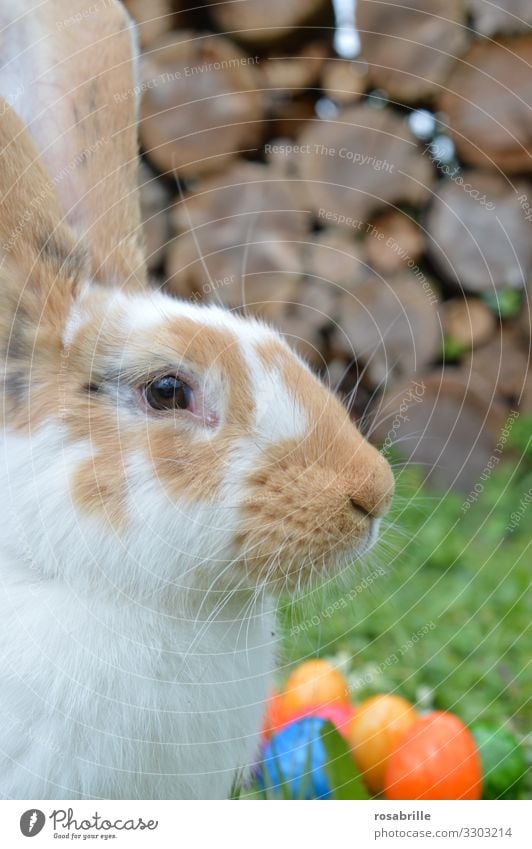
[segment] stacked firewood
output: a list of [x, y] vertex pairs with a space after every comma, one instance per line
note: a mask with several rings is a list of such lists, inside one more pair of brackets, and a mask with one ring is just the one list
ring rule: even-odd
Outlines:
[[[337, 27], [329, 0], [229, 0], [221, 3], [181, 4], [175, 0], [129, 0], [126, 4], [140, 26], [140, 137], [144, 158], [141, 182], [145, 237], [153, 283], [194, 301], [211, 301], [259, 315], [278, 326], [325, 379], [352, 399], [354, 414], [371, 422], [376, 439], [421, 464], [435, 484], [470, 490], [491, 460], [507, 416], [532, 412], [532, 387], [529, 371], [532, 240], [532, 16], [526, 0], [507, 0], [501, 10], [486, 0], [394, 0], [357, 0], [357, 32]], [[349, 38], [361, 47], [355, 59], [340, 55]]]

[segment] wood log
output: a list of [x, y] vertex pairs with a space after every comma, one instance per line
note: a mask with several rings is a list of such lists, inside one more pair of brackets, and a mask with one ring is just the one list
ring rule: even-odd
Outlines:
[[303, 236], [307, 231], [311, 215], [300, 208], [292, 193], [292, 183], [288, 177], [275, 175], [269, 167], [263, 164], [239, 161], [220, 174], [205, 178], [181, 200], [177, 200], [172, 213], [173, 223], [178, 231], [183, 232], [194, 229], [219, 231], [224, 228], [233, 228], [256, 231], [277, 229], [289, 235]]
[[333, 287], [320, 280], [304, 277], [299, 282], [294, 292], [292, 302], [285, 305], [274, 318], [276, 324], [292, 346], [318, 371], [326, 371], [328, 356], [326, 336], [336, 311], [336, 293]]
[[287, 96], [269, 100], [268, 113], [268, 134], [274, 138], [283, 138], [297, 142], [306, 127], [316, 120], [315, 101], [314, 95], [310, 94], [295, 98]]
[[331, 344], [334, 352], [347, 358], [355, 358], [367, 366], [368, 379], [373, 386], [383, 385], [424, 374], [430, 364], [439, 354], [442, 344], [442, 334], [437, 309], [435, 288], [430, 295], [413, 273], [405, 271], [386, 279], [370, 272], [365, 280], [354, 287], [352, 292], [342, 295], [338, 306], [337, 325], [333, 331]]
[[[440, 491], [452, 488], [471, 495], [468, 504], [474, 503], [477, 497], [475, 486], [481, 483], [481, 474], [489, 472], [489, 463], [507, 415], [507, 408], [489, 397], [482, 385], [478, 385], [459, 369], [446, 369], [444, 374], [433, 373], [418, 379], [417, 383], [404, 382], [385, 395], [375, 412], [375, 428], [380, 441], [390, 448], [394, 447], [409, 464], [419, 464], [420, 471], [425, 480]], [[469, 509], [464, 501], [464, 511]]]
[[145, 163], [141, 163], [139, 171], [139, 189], [142, 225], [147, 267], [150, 272], [157, 270], [164, 262], [167, 247], [171, 233], [169, 211], [171, 203], [170, 193], [161, 180], [149, 169]]
[[136, 24], [140, 49], [149, 50], [154, 43], [173, 28], [175, 21], [174, 5], [171, 0], [152, 0], [148, 3], [144, 0], [124, 0], [124, 5]]
[[343, 111], [333, 120], [315, 122], [300, 138], [300, 152], [294, 156], [294, 165], [305, 183], [309, 201], [321, 224], [335, 224], [350, 230], [363, 230], [372, 214], [391, 203], [406, 202], [420, 206], [430, 195], [435, 173], [429, 158], [424, 156], [409, 130], [405, 119], [389, 110], [363, 104]]
[[350, 105], [360, 100], [370, 83], [369, 76], [366, 63], [351, 61], [337, 58], [333, 58], [328, 60], [323, 69], [322, 76], [322, 85], [323, 93], [335, 103], [342, 107]]
[[441, 182], [427, 216], [427, 229], [431, 237], [428, 241], [429, 253], [442, 272], [453, 284], [472, 292], [486, 292], [505, 287], [522, 287], [532, 266], [532, 242], [530, 238], [530, 227], [517, 197], [522, 193], [532, 194], [527, 182], [517, 180], [512, 186], [501, 176], [485, 172], [463, 171]]
[[302, 251], [309, 215], [295, 207], [289, 181], [274, 178], [268, 165], [240, 162], [223, 174], [201, 182], [193, 193], [176, 203], [172, 216], [179, 234], [170, 247], [167, 268], [168, 288], [181, 296], [199, 299], [215, 299], [234, 309], [246, 305], [250, 310], [275, 318], [285, 301], [291, 301], [303, 268]]
[[257, 146], [262, 130], [263, 105], [256, 59], [244, 53], [230, 41], [222, 37], [181, 30], [158, 41], [142, 62], [140, 87], [142, 91], [140, 134], [141, 142], [151, 163], [163, 173], [177, 172], [186, 177], [222, 170], [240, 151]]
[[499, 41], [477, 40], [462, 60], [457, 62], [439, 99], [439, 107], [446, 115], [458, 153], [466, 163], [513, 173], [532, 170], [532, 135], [530, 131], [530, 88], [532, 84], [532, 34], [510, 38], [503, 38]]
[[504, 0], [504, 3], [494, 3], [487, 0], [468, 0], [468, 7], [472, 15], [475, 29], [485, 36], [493, 36], [497, 34], [510, 34], [529, 31], [532, 24], [532, 7], [529, 0]]
[[524, 390], [528, 373], [530, 368], [530, 356], [527, 350], [521, 346], [520, 335], [516, 326], [512, 325], [502, 326], [492, 337], [490, 342], [477, 350], [473, 350], [463, 363], [464, 373], [470, 376], [471, 381], [481, 380], [485, 386], [489, 397], [494, 397], [516, 406], [520, 397]]
[[233, 2], [207, 2], [212, 17], [219, 30], [244, 44], [263, 48], [284, 40], [293, 32], [306, 24], [313, 23], [322, 16], [330, 14], [330, 6], [328, 0], [268, 0], [242, 0], [242, 2]]
[[392, 209], [381, 213], [371, 222], [372, 226], [366, 229], [365, 238], [365, 245], [369, 261], [376, 269], [384, 274], [394, 273], [407, 266], [416, 264], [424, 251], [425, 239], [423, 232], [417, 223], [404, 213], [398, 210]]
[[[280, 181], [289, 187], [292, 200], [292, 207], [304, 211], [306, 217], [305, 232], [311, 231], [314, 227], [314, 212], [311, 207], [305, 182], [300, 177], [297, 167], [297, 158], [301, 149], [299, 134], [294, 138], [286, 134], [282, 136], [275, 136], [264, 145], [265, 158], [270, 170], [270, 178], [275, 181]], [[309, 124], [317, 119], [314, 110], [308, 121]], [[293, 127], [295, 122], [291, 121], [287, 129], [287, 134]]]
[[190, 233], [176, 237], [169, 248], [167, 264], [166, 287], [172, 293], [195, 302], [202, 301], [218, 303], [232, 309], [240, 309], [278, 321], [284, 305], [293, 301], [298, 282], [301, 278], [302, 263], [299, 248], [287, 242], [278, 231], [263, 231], [254, 238], [241, 231], [237, 241], [231, 242], [224, 234], [213, 235], [209, 241]]
[[330, 51], [328, 43], [323, 40], [317, 40], [305, 45], [295, 54], [284, 56], [268, 56], [260, 63], [259, 70], [263, 78], [265, 88], [270, 89], [271, 99], [297, 95], [318, 83], [327, 57]]
[[307, 234], [303, 246], [303, 257], [304, 276], [299, 282], [293, 296], [293, 302], [282, 309], [273, 318], [277, 325], [313, 367], [326, 372], [330, 354], [328, 340], [331, 332], [338, 321], [342, 293], [351, 292], [358, 283], [367, 278], [368, 270], [362, 246], [351, 239], [342, 231], [328, 229], [318, 233]]
[[442, 304], [441, 310], [443, 326], [445, 334], [451, 341], [465, 351], [473, 348], [477, 348], [489, 342], [496, 330], [496, 320], [494, 315], [488, 307], [480, 300], [476, 298], [454, 298]]
[[360, 241], [356, 242], [344, 231], [332, 228], [327, 228], [315, 234], [310, 238], [305, 253], [305, 270], [309, 279], [314, 281], [333, 292], [336, 299], [343, 292], [351, 293], [357, 291], [359, 285], [368, 279], [369, 271], [366, 254]]
[[468, 44], [465, 10], [462, 0], [410, 0], [406, 3], [400, 2], [390, 3], [383, 0], [357, 0], [356, 13], [357, 26], [361, 41], [361, 55], [370, 63], [369, 73], [374, 86], [384, 89], [392, 100], [409, 103], [415, 103], [434, 97], [445, 82], [456, 58], [464, 53]]

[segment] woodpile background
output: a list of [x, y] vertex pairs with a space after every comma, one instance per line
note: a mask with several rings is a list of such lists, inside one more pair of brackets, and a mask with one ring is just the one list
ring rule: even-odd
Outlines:
[[138, 23], [142, 56], [140, 76], [141, 191], [146, 244], [153, 283], [183, 298], [215, 302], [263, 316], [278, 326], [331, 385], [353, 402], [353, 414], [369, 423], [375, 438], [420, 464], [434, 485], [470, 491], [496, 452], [501, 427], [512, 411], [532, 414], [532, 384], [529, 373], [532, 231], [532, 14], [526, 0], [506, 0], [503, 10], [484, 0], [411, 0], [407, 3], [357, 0], [357, 34], [350, 24], [348, 3], [339, 21], [329, 0], [241, 0], [223, 3], [181, 4], [175, 0], [129, 0], [125, 3]]

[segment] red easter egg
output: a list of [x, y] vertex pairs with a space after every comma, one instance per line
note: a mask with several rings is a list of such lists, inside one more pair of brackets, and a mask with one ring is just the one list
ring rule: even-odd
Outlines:
[[400, 744], [391, 754], [385, 775], [385, 797], [391, 800], [461, 800], [479, 800], [482, 792], [481, 761], [472, 735], [466, 726], [455, 716], [448, 712], [436, 711], [418, 719], [409, 729]]

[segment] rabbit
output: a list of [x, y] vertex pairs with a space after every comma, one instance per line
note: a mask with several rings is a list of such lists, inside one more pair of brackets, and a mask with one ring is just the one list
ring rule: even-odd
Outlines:
[[248, 772], [257, 756], [261, 715], [276, 667], [276, 605], [279, 595], [334, 576], [372, 547], [392, 498], [395, 480], [386, 458], [359, 433], [345, 408], [272, 326], [216, 306], [180, 301], [148, 285], [143, 256], [136, 180], [137, 162], [134, 29], [120, 3], [19, 0], [14, 11], [3, 3], [0, 129], [0, 342], [2, 349], [2, 447], [0, 453], [0, 487], [4, 501], [0, 540], [0, 795], [7, 799], [227, 799], [236, 774]]

